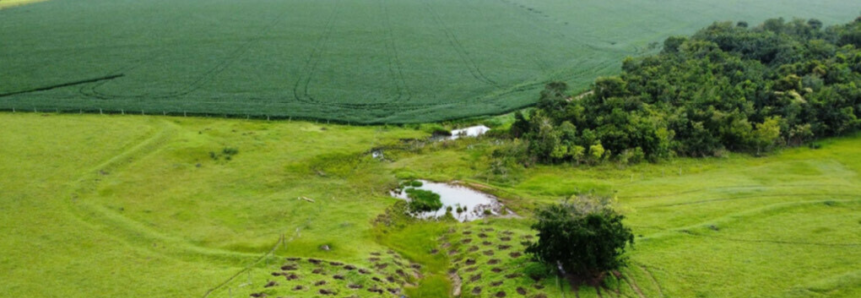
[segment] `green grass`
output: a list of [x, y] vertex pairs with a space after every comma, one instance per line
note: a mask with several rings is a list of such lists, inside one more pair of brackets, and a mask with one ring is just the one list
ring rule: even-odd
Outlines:
[[181, 115], [186, 113], [248, 117], [311, 118], [356, 123], [417, 123], [501, 113], [532, 104], [545, 83], [554, 79], [569, 82], [573, 90], [586, 89], [596, 76], [616, 74], [623, 58], [657, 51], [648, 46], [671, 35], [688, 35], [714, 21], [743, 20], [755, 25], [770, 17], [819, 18], [827, 24], [845, 23], [856, 17], [861, 7], [850, 1], [752, 0], [730, 1], [656, 1], [476, 0], [397, 1], [385, 0], [302, 1], [255, 0], [251, 1], [141, 1], [67, 0], [43, 2], [0, 11], [0, 78], [0, 95], [122, 74], [123, 77], [43, 91], [0, 97], [0, 109]]
[[[495, 145], [488, 141], [472, 141], [455, 149], [432, 146], [419, 154], [398, 160], [393, 167], [408, 169], [413, 177], [432, 176], [439, 180], [459, 179], [487, 189], [505, 198], [509, 206], [522, 215], [528, 215], [535, 203], [552, 203], [574, 194], [592, 193], [615, 196], [638, 238], [631, 254], [632, 266], [624, 272], [633, 282], [622, 282], [622, 296], [638, 297], [630, 284], [634, 283], [648, 297], [849, 297], [858, 292], [861, 285], [857, 260], [861, 259], [861, 191], [857, 173], [861, 168], [857, 155], [861, 140], [857, 136], [826, 140], [822, 149], [794, 148], [761, 159], [739, 154], [724, 158], [678, 159], [657, 164], [643, 164], [629, 167], [610, 164], [592, 168], [575, 168], [570, 166], [532, 167], [505, 179], [494, 177], [485, 180], [486, 155], [470, 153], [491, 151]], [[594, 290], [582, 289], [581, 297], [593, 296]]]
[[[488, 153], [499, 145], [485, 138], [407, 147], [415, 150], [386, 149], [387, 161], [374, 160], [368, 153], [372, 147], [395, 147], [399, 139], [428, 137], [423, 128], [361, 127], [294, 122], [170, 117], [1, 113], [0, 118], [0, 188], [2, 192], [0, 226], [4, 233], [0, 246], [0, 291], [8, 296], [61, 297], [131, 296], [143, 297], [231, 297], [243, 297], [262, 292], [274, 297], [316, 297], [320, 288], [334, 290], [339, 296], [367, 295], [370, 286], [398, 287], [411, 297], [444, 297], [455, 286], [448, 278], [450, 269], [461, 277], [463, 297], [486, 297], [499, 291], [518, 298], [518, 288], [549, 297], [574, 297], [568, 287], [549, 276], [536, 282], [525, 275], [536, 270], [525, 256], [513, 256], [530, 234], [530, 210], [534, 205], [554, 202], [572, 194], [590, 192], [615, 196], [637, 238], [622, 279], [609, 278], [610, 289], [600, 289], [603, 297], [670, 297], [856, 297], [861, 289], [861, 200], [859, 182], [861, 136], [825, 140], [821, 149], [795, 148], [760, 158], [736, 154], [724, 158], [684, 159], [632, 166], [608, 164], [597, 167], [541, 166], [521, 169], [504, 178], [486, 175]], [[456, 180], [497, 194], [523, 218], [489, 219], [468, 223], [395, 221], [390, 227], [373, 226], [378, 216], [398, 201], [385, 195], [399, 180], [412, 177], [441, 181]], [[270, 275], [289, 263], [297, 265], [297, 281]], [[230, 160], [211, 158], [210, 152], [221, 153], [225, 147], [239, 150]], [[598, 297], [596, 288], [580, 287], [579, 297]], [[378, 283], [371, 279], [392, 276], [396, 283]], [[339, 262], [357, 267], [354, 271], [328, 262]], [[318, 266], [307, 262], [308, 257], [326, 261]], [[474, 287], [482, 287], [481, 295], [470, 294]], [[275, 287], [264, 287], [269, 280], [280, 284]], [[326, 286], [314, 287], [316, 281], [327, 281]]]
[[[7, 295], [85, 297], [110, 295], [196, 297], [243, 269], [271, 249], [283, 234], [289, 240], [276, 254], [332, 259], [364, 265], [367, 252], [384, 249], [369, 234], [370, 219], [395, 200], [384, 195], [388, 185], [394, 186], [398, 180], [384, 173], [381, 164], [363, 153], [378, 143], [423, 134], [415, 130], [322, 126], [306, 123], [271, 123], [256, 121], [225, 121], [201, 119], [104, 116], [68, 116], [25, 114], [2, 114], [0, 181], [4, 194], [0, 206], [6, 215], [0, 221], [5, 235], [0, 244], [3, 273], [0, 287]], [[358, 166], [347, 179], [331, 175], [321, 176], [311, 169], [319, 152], [356, 156]], [[229, 161], [210, 159], [209, 153], [226, 147], [238, 148], [239, 152]], [[135, 287], [115, 287], [119, 283], [134, 283]], [[320, 251], [320, 245], [329, 244], [331, 251]], [[296, 199], [300, 197], [312, 198], [314, 203]], [[56, 127], [64, 127], [64, 133], [57, 133]]]

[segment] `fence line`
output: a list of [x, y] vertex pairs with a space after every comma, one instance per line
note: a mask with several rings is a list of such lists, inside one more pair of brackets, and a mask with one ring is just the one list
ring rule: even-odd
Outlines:
[[227, 285], [238, 277], [244, 273], [248, 272], [250, 279], [250, 270], [255, 266], [264, 260], [266, 260], [280, 247], [285, 244], [285, 236], [282, 234], [277, 242], [272, 249], [262, 256], [235, 274], [225, 281], [208, 290], [203, 296], [203, 298], [206, 298], [214, 292], [222, 288]]

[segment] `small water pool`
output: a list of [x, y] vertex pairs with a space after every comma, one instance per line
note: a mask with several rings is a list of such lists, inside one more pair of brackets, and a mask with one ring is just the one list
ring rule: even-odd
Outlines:
[[477, 125], [479, 126], [474, 126], [461, 129], [453, 130], [451, 132], [452, 135], [448, 139], [455, 140], [461, 137], [476, 137], [484, 134], [488, 131], [490, 131], [489, 127], [482, 125]]
[[433, 141], [456, 140], [460, 138], [467, 137], [477, 137], [482, 135], [491, 130], [489, 127], [482, 125], [478, 125], [450, 131], [450, 135], [435, 135], [430, 138]]
[[[433, 192], [439, 194], [443, 207], [437, 211], [421, 213], [418, 217], [423, 218], [432, 218], [441, 217], [445, 215], [447, 207], [451, 207], [453, 216], [457, 219], [462, 222], [483, 218], [489, 215], [494, 216], [503, 214], [504, 205], [494, 196], [459, 185], [444, 183], [439, 183], [422, 180], [418, 180], [424, 185], [414, 188]], [[391, 195], [397, 198], [409, 200], [405, 191], [393, 191]], [[458, 206], [466, 208], [466, 211], [459, 213], [457, 211]], [[511, 213], [507, 209], [504, 213]], [[485, 214], [486, 209], [490, 214]]]

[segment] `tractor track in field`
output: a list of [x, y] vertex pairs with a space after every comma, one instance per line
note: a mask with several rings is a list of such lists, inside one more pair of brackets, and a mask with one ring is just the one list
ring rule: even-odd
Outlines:
[[[526, 91], [531, 90], [536, 87], [542, 86], [552, 79], [537, 79], [535, 80], [530, 80], [513, 83], [505, 87], [497, 85], [498, 89], [486, 95], [480, 96], [472, 100], [466, 101], [472, 103], [483, 103], [492, 104], [498, 108], [503, 110], [506, 108], [498, 101], [499, 97]], [[551, 56], [551, 53], [543, 47], [539, 46], [531, 45], [531, 49], [530, 53], [526, 58], [532, 60], [543, 74], [550, 73], [551, 66], [541, 60], [540, 57], [546, 57]], [[511, 26], [506, 26], [504, 29], [505, 34], [510, 35], [516, 35]], [[477, 16], [483, 11], [471, 5], [470, 8]], [[527, 20], [522, 23], [538, 28], [539, 26], [528, 20]], [[548, 32], [544, 27], [542, 31]], [[493, 92], [501, 92], [496, 94]]]
[[0, 97], [6, 97], [29, 93], [45, 91], [61, 88], [74, 86], [88, 84], [96, 82], [103, 82], [112, 80], [120, 78], [124, 76], [123, 74], [113, 75], [104, 77], [94, 78], [76, 81], [59, 84], [55, 85], [39, 87], [31, 89], [11, 92], [7, 93], [0, 94]]
[[[84, 172], [79, 178], [72, 182], [68, 194], [70, 199], [66, 205], [71, 215], [82, 223], [109, 235], [113, 239], [135, 246], [143, 247], [146, 252], [167, 257], [200, 256], [207, 258], [215, 262], [222, 262], [226, 260], [244, 260], [257, 257], [260, 255], [209, 248], [195, 245], [182, 238], [162, 233], [154, 229], [149, 224], [129, 218], [109, 208], [88, 200], [88, 195], [96, 193], [104, 175], [120, 171], [141, 160], [153, 155], [177, 134], [176, 126], [168, 121], [159, 121], [155, 132], [139, 139], [130, 144], [120, 152], [108, 158]], [[151, 249], [156, 243], [173, 247], [170, 251], [155, 251]]]
[[[321, 60], [328, 48], [335, 25], [334, 24], [339, 12], [336, 6], [333, 10], [326, 22], [324, 32], [317, 41], [311, 53], [307, 59], [305, 67], [299, 80], [296, 81], [293, 88], [293, 98], [300, 103], [309, 104], [324, 104], [343, 109], [385, 109], [392, 106], [392, 101], [387, 102], [367, 103], [345, 103], [323, 102], [310, 95], [310, 84]], [[387, 30], [386, 50], [389, 54], [389, 72], [393, 75], [398, 95], [396, 101], [403, 99], [403, 93], [407, 93], [407, 100], [411, 99], [412, 96], [406, 85], [406, 81], [403, 75], [402, 67], [394, 39], [394, 35], [386, 7], [385, 15], [382, 21]], [[436, 106], [440, 104], [410, 104], [398, 103], [396, 110], [401, 112]]]
[[620, 199], [651, 198], [663, 198], [708, 191], [734, 190], [737, 189], [771, 189], [807, 187], [821, 187], [825, 188], [838, 187], [845, 187], [845, 185], [827, 184], [794, 184], [792, 185], [773, 185], [769, 186], [759, 185], [743, 185], [733, 186], [711, 187], [693, 189], [679, 192], [657, 195], [646, 195], [624, 196], [619, 196]]
[[796, 241], [773, 240], [761, 239], [747, 239], [731, 237], [727, 237], [712, 235], [706, 235], [698, 234], [682, 231], [678, 231], [678, 232], [697, 237], [726, 241], [748, 243], [759, 243], [781, 245], [806, 246], [819, 246], [833, 248], [850, 248], [861, 247], [861, 243], [824, 243], [818, 242]]
[[449, 43], [467, 67], [467, 69], [475, 79], [495, 87], [500, 87], [498, 83], [488, 77], [483, 73], [472, 55], [467, 51], [454, 33], [445, 23], [430, 3], [426, 0], [419, 0], [425, 7], [432, 19], [443, 32]]
[[310, 55], [306, 60], [306, 64], [302, 72], [302, 77], [298, 80], [296, 82], [293, 89], [294, 99], [303, 103], [315, 104], [320, 102], [309, 95], [309, 85], [312, 80], [317, 68], [321, 60], [321, 57], [329, 47], [329, 41], [334, 30], [335, 24], [339, 11], [339, 5], [332, 5], [332, 11], [327, 20], [326, 19], [325, 29], [315, 45]]
[[[82, 86], [77, 92], [85, 97], [104, 100], [117, 99], [160, 100], [184, 96], [201, 89], [219, 74], [226, 70], [273, 30], [284, 18], [288, 11], [284, 11], [261, 29], [259, 35], [249, 40], [235, 50], [226, 58], [182, 89], [162, 94], [143, 93], [139, 94], [114, 94], [105, 92], [100, 89], [112, 83], [108, 81], [100, 81]], [[432, 108], [446, 104], [434, 103], [403, 103], [412, 99], [412, 93], [408, 87], [395, 37], [388, 7], [381, 0], [380, 5], [383, 12], [382, 22], [386, 32], [385, 48], [389, 57], [389, 73], [394, 79], [398, 95], [395, 99], [374, 103], [325, 103], [344, 110], [359, 109], [393, 110], [401, 113]], [[331, 39], [339, 11], [335, 7], [327, 20], [324, 32], [305, 61], [305, 67], [300, 78], [293, 86], [293, 96], [298, 102], [306, 104], [319, 104], [324, 103], [310, 94], [310, 85], [326, 53], [330, 47]], [[478, 80], [496, 87], [501, 87], [498, 83], [486, 76], [475, 60], [455, 34], [444, 22], [436, 10], [424, 0], [425, 7], [446, 37], [448, 42], [462, 60], [472, 76]], [[527, 91], [544, 84], [541, 81], [512, 87], [506, 91], [481, 96], [463, 102], [472, 104], [481, 103], [491, 104], [500, 109], [507, 109], [496, 100], [501, 96]], [[128, 72], [134, 70], [164, 55], [165, 51], [159, 50], [136, 60], [131, 64], [117, 69], [109, 73]], [[397, 108], [392, 107], [392, 103], [397, 103]]]
[[[720, 227], [727, 224], [738, 223], [743, 223], [751, 218], [757, 218], [762, 214], [768, 212], [784, 212], [779, 210], [798, 208], [805, 206], [815, 206], [821, 204], [827, 206], [835, 206], [832, 208], [841, 208], [838, 204], [843, 203], [857, 205], [861, 202], [861, 196], [853, 196], [854, 199], [833, 201], [827, 200], [812, 201], [808, 200], [772, 204], [759, 208], [747, 209], [715, 218], [705, 218], [699, 223], [692, 224], [673, 228], [667, 228], [651, 226], [644, 227], [659, 230], [660, 234], [647, 237], [651, 239], [661, 239], [667, 237], [692, 236], [701, 238], [734, 242], [762, 243], [780, 245], [819, 246], [837, 248], [855, 248], [861, 246], [861, 243], [834, 243], [803, 241], [795, 241], [764, 239], [749, 239], [733, 237], [728, 237], [711, 233], [701, 233], [696, 231], [709, 228], [715, 231], [720, 231]], [[664, 270], [659, 267], [640, 264], [644, 267], [650, 267]]]
[[[98, 90], [110, 81], [104, 81], [95, 84], [87, 91], [83, 88], [79, 91], [82, 95], [103, 100], [116, 98], [129, 99], [161, 99], [172, 98], [187, 95], [200, 89], [226, 70], [242, 57], [254, 46], [266, 37], [277, 25], [283, 21], [288, 12], [284, 10], [267, 23], [259, 30], [257, 35], [249, 39], [244, 43], [239, 46], [226, 57], [213, 67], [207, 70], [186, 86], [179, 90], [162, 94], [155, 94], [147, 93], [135, 95], [107, 94]], [[160, 57], [163, 53], [162, 51], [151, 56], [147, 59], [142, 59], [135, 65], [127, 68], [134, 69], [153, 59]]]
[[800, 196], [819, 197], [831, 197], [854, 198], [861, 198], [861, 195], [857, 194], [838, 194], [816, 193], [781, 193], [779, 194], [754, 194], [735, 196], [728, 198], [722, 198], [678, 203], [655, 205], [640, 207], [638, 208], [647, 209], [666, 207], [672, 207], [692, 205], [705, 204], [719, 202], [739, 200], [750, 199], [772, 198], [777, 197], [796, 197]]
[[536, 14], [545, 15], [541, 12], [529, 7], [527, 7], [521, 4], [517, 4], [511, 1], [507, 0], [496, 0], [491, 2], [501, 3], [505, 6], [512, 9], [518, 13], [524, 16], [524, 18], [529, 19], [532, 26], [551, 35], [554, 35], [559, 38], [563, 39], [567, 39], [579, 43], [579, 41], [569, 37], [561, 31], [549, 29], [545, 26], [541, 26], [537, 24], [541, 19], [536, 16]]
[[[603, 48], [586, 43], [584, 43], [582, 38], [577, 38], [571, 37], [561, 30], [555, 27], [547, 26], [549, 16], [545, 13], [524, 5], [515, 3], [507, 0], [497, 0], [493, 2], [502, 3], [502, 4], [509, 7], [529, 20], [529, 24], [533, 27], [550, 35], [573, 43], [597, 51], [613, 51], [626, 52], [624, 51], [615, 49]], [[538, 17], [537, 15], [543, 16], [543, 18]]]
[[394, 101], [399, 102], [412, 100], [412, 94], [408, 87], [403, 71], [403, 65], [399, 53], [389, 11], [389, 6], [385, 4], [385, 0], [379, 0], [378, 3], [383, 16], [381, 19], [386, 32], [386, 48], [388, 55], [388, 65], [390, 74], [395, 82], [398, 96]]

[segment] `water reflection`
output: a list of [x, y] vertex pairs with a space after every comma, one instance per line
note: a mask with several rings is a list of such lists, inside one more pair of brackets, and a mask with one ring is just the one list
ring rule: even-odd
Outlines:
[[[493, 215], [500, 215], [511, 211], [503, 211], [504, 207], [497, 198], [491, 195], [462, 186], [444, 183], [439, 183], [422, 180], [417, 180], [422, 182], [422, 186], [413, 188], [430, 191], [439, 194], [443, 207], [436, 211], [417, 214], [421, 218], [432, 218], [444, 216], [450, 206], [452, 215], [461, 222], [469, 221]], [[409, 200], [405, 191], [393, 191], [391, 195], [400, 199]], [[460, 208], [461, 212], [457, 212]]]

